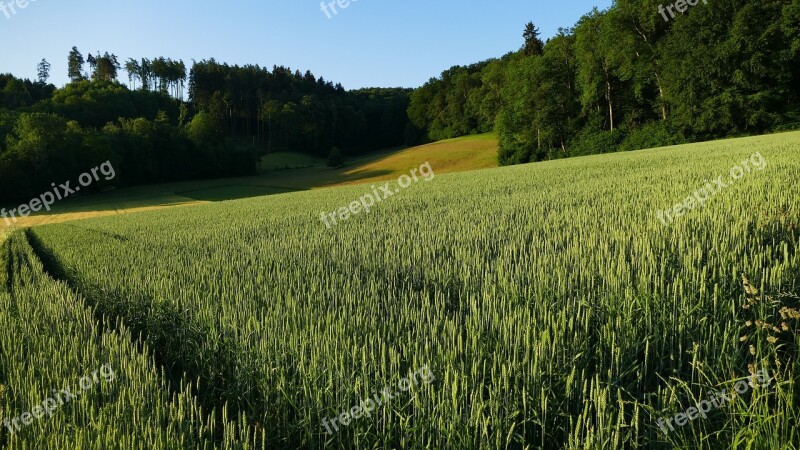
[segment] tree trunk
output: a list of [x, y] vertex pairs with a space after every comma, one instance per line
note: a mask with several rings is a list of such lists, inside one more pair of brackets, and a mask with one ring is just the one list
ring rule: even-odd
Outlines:
[[667, 122], [667, 115], [666, 102], [662, 85], [661, 78], [657, 71], [654, 71], [661, 101], [662, 122]]
[[537, 111], [537, 151], [541, 151], [541, 134], [540, 127], [539, 122], [540, 124], [539, 116], [540, 114], [538, 110]]
[[537, 150], [541, 150], [541, 135], [540, 128], [541, 127], [537, 126]]
[[614, 129], [614, 122], [613, 105], [611, 89], [611, 85], [610, 81], [606, 75], [606, 80], [607, 94], [606, 92], [609, 113], [610, 125], [610, 130], [613, 131]]

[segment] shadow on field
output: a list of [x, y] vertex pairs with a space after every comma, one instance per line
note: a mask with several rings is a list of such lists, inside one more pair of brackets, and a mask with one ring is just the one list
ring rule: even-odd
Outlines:
[[225, 185], [215, 187], [175, 192], [175, 194], [195, 200], [214, 202], [240, 199], [264, 196], [298, 191], [303, 189], [273, 186], [249, 185]]
[[394, 171], [386, 169], [373, 170], [369, 170], [365, 169], [361, 170], [357, 170], [348, 172], [348, 168], [344, 168], [344, 172], [339, 175], [342, 181], [347, 182], [354, 182], [372, 178], [383, 177], [392, 174]]

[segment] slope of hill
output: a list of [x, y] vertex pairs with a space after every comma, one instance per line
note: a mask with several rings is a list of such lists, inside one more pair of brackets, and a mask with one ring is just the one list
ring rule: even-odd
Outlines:
[[419, 161], [426, 161], [438, 169], [436, 173], [446, 173], [484, 169], [498, 166], [497, 155], [497, 138], [493, 133], [445, 140], [429, 144], [398, 150], [389, 150], [349, 160], [345, 167], [333, 170], [325, 166], [325, 160], [318, 159], [299, 158], [292, 154], [277, 154], [265, 156], [261, 166], [271, 167], [292, 166], [302, 166], [294, 170], [264, 170], [261, 175], [270, 183], [299, 190], [392, 180], [408, 172], [411, 168], [419, 166]]
[[[29, 232], [30, 242], [49, 268], [101, 312], [107, 312], [145, 340], [167, 372], [181, 369], [206, 408], [230, 407], [227, 449], [246, 438], [254, 448], [574, 448], [710, 448], [784, 448], [795, 439], [800, 412], [795, 402], [800, 375], [800, 213], [798, 132], [434, 176], [401, 189], [381, 191], [382, 200], [363, 210], [372, 186], [356, 185], [36, 227]], [[708, 416], [676, 419], [714, 393], [732, 399], [703, 409]], [[364, 415], [353, 408], [383, 391], [389, 392]], [[82, 427], [90, 417], [66, 417]], [[34, 427], [22, 442], [47, 430]], [[423, 164], [423, 159], [398, 162], [398, 166]], [[135, 390], [133, 378], [124, 387]]]
[[127, 188], [83, 198], [78, 198], [56, 204], [49, 214], [38, 214], [19, 220], [16, 225], [22, 227], [48, 223], [57, 223], [94, 217], [131, 213], [180, 206], [188, 206], [217, 201], [254, 197], [303, 190], [359, 183], [372, 183], [393, 179], [419, 165], [416, 161], [429, 161], [438, 173], [445, 173], [497, 167], [497, 140], [494, 134], [486, 134], [442, 141], [431, 144], [403, 149], [379, 152], [348, 161], [345, 167], [338, 169], [326, 168], [324, 160], [300, 154], [286, 153], [277, 153], [266, 156], [262, 160], [260, 172], [257, 176], [186, 182]]

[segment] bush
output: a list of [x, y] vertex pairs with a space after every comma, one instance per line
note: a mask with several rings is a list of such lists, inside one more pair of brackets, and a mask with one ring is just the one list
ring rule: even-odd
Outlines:
[[216, 145], [221, 144], [224, 140], [224, 131], [219, 130], [219, 128], [214, 122], [212, 118], [208, 113], [201, 111], [189, 123], [185, 129], [187, 137], [196, 145], [200, 146], [205, 145]]
[[338, 147], [333, 147], [331, 151], [327, 160], [327, 167], [338, 168], [344, 166], [344, 159], [342, 153]]
[[627, 151], [643, 149], [660, 147], [678, 144], [685, 142], [679, 135], [662, 122], [653, 122], [631, 132], [626, 137], [619, 147], [619, 151]]
[[616, 152], [626, 136], [620, 130], [604, 131], [584, 130], [576, 136], [571, 145], [570, 154], [575, 156]]

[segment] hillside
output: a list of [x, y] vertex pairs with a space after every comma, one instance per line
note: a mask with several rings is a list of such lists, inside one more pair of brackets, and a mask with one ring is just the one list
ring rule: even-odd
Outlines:
[[165, 208], [196, 205], [210, 202], [277, 194], [295, 191], [360, 183], [373, 183], [397, 178], [400, 174], [405, 173], [418, 161], [428, 161], [437, 168], [437, 174], [497, 167], [497, 140], [493, 133], [447, 140], [404, 149], [379, 152], [348, 161], [345, 167], [338, 169], [331, 169], [325, 166], [324, 160], [297, 153], [277, 153], [263, 157], [258, 176], [175, 183], [127, 188], [82, 198], [73, 199], [56, 204], [50, 214], [36, 214], [18, 221], [17, 226], [24, 227], [48, 223], [56, 223], [102, 216], [133, 213]]
[[[623, 448], [622, 442], [641, 448], [779, 448], [796, 438], [800, 335], [800, 193], [790, 181], [800, 177], [799, 132], [457, 173], [437, 173], [392, 191], [366, 211], [352, 206], [374, 190], [362, 184], [37, 227], [26, 236], [37, 256], [89, 306], [125, 325], [124, 336], [142, 334], [154, 358], [176, 382], [183, 375], [196, 389], [190, 390], [203, 408], [160, 408], [120, 417], [112, 431], [138, 426], [134, 439], [148, 439], [152, 423], [195, 423], [194, 415], [228, 405], [227, 421], [218, 415], [218, 428], [169, 427], [191, 443], [226, 433], [223, 448], [235, 448], [246, 440], [258, 448], [398, 448], [411, 441], [415, 448]], [[69, 432], [53, 430], [43, 420], [17, 439], [71, 439]], [[37, 292], [28, 277], [10, 282], [19, 309]], [[67, 353], [1, 361], [18, 372], [42, 358], [71, 358]], [[21, 233], [8, 253], [18, 261], [34, 260]], [[138, 378], [118, 381], [126, 393], [165, 383]], [[142, 359], [115, 359], [122, 373], [143, 373]], [[128, 397], [99, 398], [92, 403], [110, 412]], [[130, 351], [125, 342], [101, 341], [112, 354]], [[709, 395], [731, 397], [696, 415]], [[60, 418], [85, 427], [87, 414]], [[422, 168], [426, 161], [406, 159], [396, 164]], [[31, 343], [50, 339], [48, 326]], [[696, 410], [688, 424], [684, 411]], [[167, 397], [154, 389], [151, 398]], [[20, 380], [15, 391], [26, 392]]]

